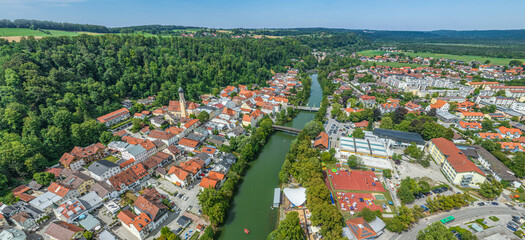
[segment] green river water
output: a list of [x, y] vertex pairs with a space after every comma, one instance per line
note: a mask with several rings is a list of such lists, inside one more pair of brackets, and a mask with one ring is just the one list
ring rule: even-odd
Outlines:
[[[276, 228], [278, 211], [271, 209], [273, 198], [274, 188], [278, 187], [278, 174], [285, 157], [290, 147], [291, 141], [295, 139], [294, 135], [281, 132], [275, 132], [270, 138], [255, 161], [251, 162], [247, 170], [246, 175], [238, 189], [224, 225], [220, 230], [219, 240], [240, 240], [245, 239], [262, 240], [266, 239], [267, 235]], [[312, 76], [312, 83], [308, 106], [312, 106], [319, 107], [322, 100], [322, 91], [317, 79], [317, 73]], [[315, 118], [315, 112], [306, 112], [302, 111], [290, 122], [285, 125], [300, 129], [309, 121]], [[244, 229], [249, 229], [250, 234], [245, 234]]]

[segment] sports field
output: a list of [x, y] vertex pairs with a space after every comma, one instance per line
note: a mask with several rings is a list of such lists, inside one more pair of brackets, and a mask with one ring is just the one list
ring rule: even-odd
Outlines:
[[[403, 52], [405, 55], [413, 57], [427, 57], [452, 59], [455, 60], [468, 62], [473, 61], [477, 61], [483, 63], [489, 59], [491, 64], [502, 65], [507, 65], [511, 59], [501, 58], [494, 58], [478, 56], [468, 55], [461, 55], [445, 54], [425, 52], [413, 53], [415, 52]], [[365, 56], [370, 56], [383, 55], [387, 51], [367, 50], [368, 51], [363, 51], [356, 53]], [[524, 62], [525, 62], [525, 59], [518, 59]], [[379, 65], [381, 63], [376, 63]]]

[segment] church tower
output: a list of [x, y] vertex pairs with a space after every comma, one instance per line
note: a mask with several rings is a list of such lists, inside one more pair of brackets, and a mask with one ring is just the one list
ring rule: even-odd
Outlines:
[[182, 87], [180, 87], [178, 91], [179, 91], [179, 99], [180, 107], [181, 117], [187, 117], [186, 107], [186, 103], [184, 97], [184, 95]]

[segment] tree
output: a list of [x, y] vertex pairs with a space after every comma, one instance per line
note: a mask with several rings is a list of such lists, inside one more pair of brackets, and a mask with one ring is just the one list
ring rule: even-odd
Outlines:
[[430, 192], [431, 188], [428, 182], [422, 180], [421, 179], [418, 183], [419, 188], [421, 192], [426, 193], [426, 192]]
[[301, 226], [297, 211], [292, 211], [287, 214], [284, 220], [280, 222], [278, 228], [271, 233], [267, 238], [267, 240], [278, 240], [282, 239], [293, 240], [304, 240], [304, 232]]
[[481, 184], [480, 185], [479, 193], [483, 196], [487, 198], [492, 199], [497, 197], [502, 193], [503, 189], [503, 188], [502, 184], [498, 181], [494, 179], [490, 180], [492, 181], [486, 181]]
[[212, 227], [211, 226], [207, 226], [204, 231], [203, 235], [198, 239], [201, 240], [213, 240], [214, 238], [215, 233]]
[[393, 120], [389, 117], [383, 117], [381, 120], [380, 128], [385, 129], [393, 129], [394, 127]]
[[509, 62], [509, 66], [522, 66], [523, 64], [523, 62], [519, 60], [510, 60]]
[[211, 116], [207, 113], [209, 112], [203, 111], [202, 111], [198, 114], [197, 118], [201, 123], [205, 123], [209, 118]]
[[135, 132], [134, 133], [139, 131], [142, 127], [142, 121], [138, 118], [132, 118], [132, 128], [130, 130], [131, 132]]
[[310, 139], [313, 139], [320, 133], [324, 130], [323, 124], [321, 122], [315, 121], [311, 121], [307, 123], [306, 123], [301, 132], [303, 135], [303, 133], [310, 137]]
[[441, 222], [434, 222], [429, 225], [424, 229], [419, 231], [417, 238], [419, 240], [454, 240], [456, 239], [453, 233], [446, 228]]
[[109, 132], [105, 131], [100, 135], [99, 140], [102, 144], [106, 145], [112, 141], [113, 141], [114, 137], [114, 135]]
[[423, 157], [424, 152], [418, 148], [416, 143], [412, 142], [406, 149], [405, 147], [404, 153], [414, 159], [419, 159]]
[[35, 173], [33, 176], [33, 178], [37, 183], [42, 185], [44, 186], [48, 186], [50, 183], [55, 181], [55, 176], [53, 173], [45, 172], [38, 172], [40, 173]]
[[403, 203], [410, 203], [414, 201], [415, 199], [414, 193], [411, 188], [407, 185], [401, 185], [398, 190], [397, 196], [398, 196]]
[[91, 240], [93, 236], [93, 233], [89, 231], [85, 231], [83, 234], [83, 237], [87, 239], [87, 240]]
[[390, 179], [392, 177], [392, 173], [390, 169], [384, 169], [383, 172], [383, 176]]
[[354, 130], [352, 134], [353, 137], [363, 139], [365, 134], [363, 130], [364, 129], [358, 128]]
[[369, 222], [373, 221], [376, 217], [381, 217], [381, 213], [379, 210], [373, 211], [366, 207], [364, 207], [359, 213], [358, 211], [358, 216], [362, 217], [366, 220], [365, 221]]
[[350, 155], [348, 158], [347, 163], [350, 168], [354, 169], [358, 168], [361, 164], [362, 161], [361, 158], [355, 155]]

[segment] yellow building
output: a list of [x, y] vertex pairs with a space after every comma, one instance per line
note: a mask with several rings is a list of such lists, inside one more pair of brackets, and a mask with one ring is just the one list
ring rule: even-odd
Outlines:
[[435, 138], [428, 143], [426, 147], [427, 152], [432, 156], [436, 163], [440, 165], [442, 172], [449, 181], [457, 185], [465, 187], [477, 187], [486, 180], [485, 174], [471, 161], [450, 141], [444, 138]]

